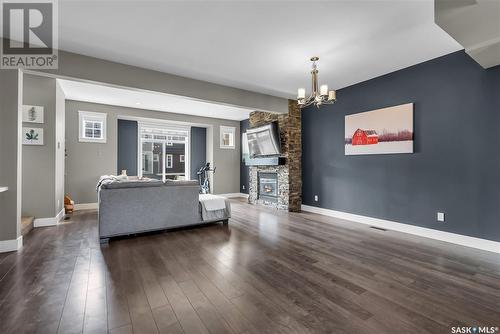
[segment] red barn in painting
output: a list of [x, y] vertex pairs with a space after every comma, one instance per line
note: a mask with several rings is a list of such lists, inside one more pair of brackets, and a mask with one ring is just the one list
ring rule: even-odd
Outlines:
[[376, 131], [374, 130], [365, 130], [357, 129], [354, 134], [352, 138], [352, 145], [365, 145], [378, 144], [378, 135]]

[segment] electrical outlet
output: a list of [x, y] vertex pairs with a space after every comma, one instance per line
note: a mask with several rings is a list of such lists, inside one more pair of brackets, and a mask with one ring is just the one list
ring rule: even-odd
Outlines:
[[440, 222], [445, 222], [445, 213], [441, 212], [437, 212], [437, 221]]
[[245, 185], [242, 185], [242, 189], [245, 190], [246, 189]]
[[314, 197], [314, 201], [317, 202], [319, 201], [319, 199], [318, 195], [315, 195]]

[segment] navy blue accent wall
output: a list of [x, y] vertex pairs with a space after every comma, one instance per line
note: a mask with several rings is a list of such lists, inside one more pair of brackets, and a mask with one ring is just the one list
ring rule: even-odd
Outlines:
[[[248, 194], [249, 184], [249, 167], [244, 164], [246, 163], [242, 161], [240, 156], [240, 192], [247, 194]], [[240, 121], [240, 133], [242, 134], [246, 132], [249, 127], [249, 119], [244, 120]], [[239, 151], [243, 152], [243, 148]], [[242, 140], [241, 142], [240, 140], [241, 145], [243, 144]]]
[[117, 174], [121, 174], [121, 170], [126, 169], [129, 176], [136, 176], [138, 171], [137, 172], [138, 136], [138, 126], [136, 121], [122, 120], [118, 119], [118, 123], [117, 140], [118, 144], [117, 157]]
[[[454, 53], [343, 89], [338, 91], [338, 102], [333, 105], [323, 106], [319, 111], [314, 107], [304, 109], [302, 116], [302, 128], [303, 204], [373, 217], [492, 240], [500, 241], [500, 66], [485, 70], [462, 51]], [[344, 156], [344, 115], [402, 104], [414, 101], [415, 154]], [[446, 212], [446, 223], [435, 222], [437, 211]], [[314, 194], [319, 196], [319, 202], [314, 202]]]
[[191, 127], [191, 167], [190, 165], [191, 173], [191, 180], [198, 180], [197, 172], [206, 162], [206, 128], [198, 127]]

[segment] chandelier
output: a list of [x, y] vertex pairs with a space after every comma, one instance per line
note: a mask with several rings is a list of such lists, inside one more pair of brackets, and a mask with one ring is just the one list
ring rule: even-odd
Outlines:
[[336, 100], [336, 90], [328, 90], [328, 85], [325, 84], [320, 86], [318, 91], [318, 75], [317, 62], [319, 59], [319, 57], [313, 57], [309, 60], [313, 61], [311, 73], [312, 77], [312, 91], [310, 96], [306, 97], [306, 90], [303, 88], [299, 88], [297, 98], [298, 104], [300, 108], [303, 108], [313, 104], [319, 107], [324, 104], [333, 104]]

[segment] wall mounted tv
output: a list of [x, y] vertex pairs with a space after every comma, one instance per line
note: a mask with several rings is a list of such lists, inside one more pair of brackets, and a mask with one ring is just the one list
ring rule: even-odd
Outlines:
[[247, 139], [249, 151], [250, 158], [271, 156], [276, 156], [281, 154], [280, 138], [279, 133], [278, 122], [273, 122], [268, 124], [261, 126], [253, 128], [247, 130]]

